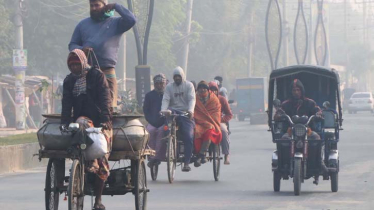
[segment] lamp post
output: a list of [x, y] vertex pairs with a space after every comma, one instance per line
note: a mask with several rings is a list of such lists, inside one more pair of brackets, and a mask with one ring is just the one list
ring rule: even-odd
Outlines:
[[[265, 32], [267, 48], [269, 56], [271, 67], [272, 70], [276, 69], [278, 64], [279, 56], [281, 48], [283, 32], [282, 19], [278, 0], [269, 0], [266, 17], [265, 24]], [[274, 15], [273, 17], [271, 16]]]
[[129, 10], [133, 12], [137, 19], [137, 24], [133, 27], [135, 39], [137, 50], [138, 64], [135, 68], [136, 86], [136, 98], [139, 106], [142, 107], [146, 93], [150, 91], [151, 87], [150, 74], [150, 67], [147, 63], [148, 43], [151, 27], [153, 15], [153, 11], [155, 2], [154, 0], [127, 0], [129, 8]]

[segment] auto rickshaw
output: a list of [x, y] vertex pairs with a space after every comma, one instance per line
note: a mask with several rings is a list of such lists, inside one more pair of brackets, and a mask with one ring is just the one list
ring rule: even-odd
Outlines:
[[[287, 180], [293, 177], [294, 187], [294, 195], [300, 195], [301, 183], [310, 178], [315, 178], [314, 184], [318, 184], [319, 177], [322, 176], [324, 180], [330, 180], [332, 192], [338, 192], [339, 155], [338, 148], [339, 134], [342, 129], [342, 111], [339, 86], [339, 74], [333, 69], [318, 66], [296, 65], [277, 69], [272, 71], [269, 78], [268, 121], [273, 141], [276, 145], [276, 149], [272, 155], [273, 186], [275, 192], [280, 191], [281, 180]], [[322, 110], [322, 120], [316, 121], [314, 116], [287, 116], [285, 113], [281, 120], [274, 120], [275, 110], [281, 109], [281, 103], [289, 98], [292, 90], [290, 84], [295, 79], [299, 79], [303, 84], [305, 88], [305, 97], [313, 99]], [[321, 140], [311, 140], [307, 138], [308, 129], [315, 131], [321, 138]], [[283, 136], [288, 131], [292, 138], [286, 140]], [[321, 158], [326, 166], [325, 170], [321, 170]], [[324, 145], [325, 149], [320, 149]]]

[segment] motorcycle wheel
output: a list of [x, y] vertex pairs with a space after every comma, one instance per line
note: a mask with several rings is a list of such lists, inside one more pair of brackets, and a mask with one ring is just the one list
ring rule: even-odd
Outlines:
[[293, 176], [294, 188], [294, 194], [298, 196], [299, 195], [300, 195], [301, 186], [302, 178], [302, 167], [301, 160], [300, 158], [296, 158], [294, 161], [294, 172]]
[[335, 173], [330, 174], [331, 184], [331, 191], [333, 192], [337, 192], [338, 190], [338, 172], [333, 172]]
[[273, 186], [274, 192], [278, 192], [280, 191], [281, 181], [281, 174], [280, 176], [279, 172], [275, 171], [273, 173]]

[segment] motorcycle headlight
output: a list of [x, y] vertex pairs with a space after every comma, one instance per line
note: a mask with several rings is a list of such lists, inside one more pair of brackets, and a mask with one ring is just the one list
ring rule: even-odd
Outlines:
[[294, 126], [294, 130], [295, 136], [300, 137], [302, 137], [306, 135], [307, 129], [304, 125], [303, 125], [298, 124]]

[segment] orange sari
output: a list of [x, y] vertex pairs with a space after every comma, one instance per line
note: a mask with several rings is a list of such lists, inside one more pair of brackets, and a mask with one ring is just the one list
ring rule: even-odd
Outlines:
[[196, 125], [195, 128], [195, 138], [194, 142], [195, 152], [197, 153], [200, 151], [201, 145], [203, 141], [207, 141], [210, 139], [214, 144], [218, 144], [222, 141], [222, 136], [220, 127], [221, 117], [221, 105], [219, 100], [217, 96], [210, 92], [210, 96], [208, 100], [205, 105], [200, 101], [199, 96], [196, 96], [196, 104], [194, 112], [194, 117]]

